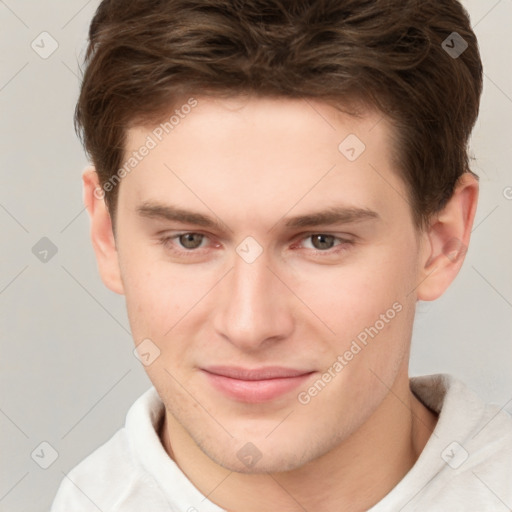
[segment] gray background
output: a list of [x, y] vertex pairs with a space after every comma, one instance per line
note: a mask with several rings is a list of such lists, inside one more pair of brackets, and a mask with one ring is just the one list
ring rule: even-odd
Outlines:
[[[88, 219], [82, 203], [80, 175], [87, 161], [72, 128], [72, 115], [78, 91], [78, 64], [82, 58], [88, 25], [99, 2], [78, 0], [56, 1], [0, 0], [0, 106], [1, 110], [0, 137], [0, 226], [2, 237], [0, 276], [1, 390], [0, 409], [1, 446], [0, 511], [47, 511], [63, 475], [122, 426], [129, 405], [151, 384], [134, 355], [123, 298], [108, 291], [100, 281], [88, 235]], [[465, 0], [480, 42], [485, 68], [485, 83], [481, 114], [472, 139], [472, 149], [477, 159], [472, 168], [481, 178], [481, 195], [471, 244], [463, 269], [448, 292], [437, 302], [420, 304], [414, 329], [411, 375], [446, 372], [459, 376], [486, 399], [512, 411], [512, 266], [512, 176], [512, 79], [510, 49], [512, 45], [512, 1]], [[44, 237], [49, 238], [59, 251], [44, 263], [31, 250]], [[50, 51], [52, 42], [43, 32], [47, 31], [59, 46], [49, 58], [42, 58], [31, 46], [33, 40], [39, 53]], [[58, 453], [58, 459], [46, 470], [39, 465], [51, 462], [51, 450], [41, 443], [48, 442]]]

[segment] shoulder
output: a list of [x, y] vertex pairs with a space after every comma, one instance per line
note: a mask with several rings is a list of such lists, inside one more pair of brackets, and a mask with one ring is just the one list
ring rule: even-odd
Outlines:
[[103, 510], [111, 510], [116, 498], [123, 493], [125, 488], [129, 487], [135, 477], [133, 464], [131, 462], [125, 428], [118, 430], [111, 439], [97, 449], [66, 474], [61, 483], [52, 506], [52, 512], [63, 512], [67, 510], [76, 510], [81, 512]]
[[427, 443], [413, 467], [389, 494], [371, 509], [372, 512], [393, 512], [397, 510], [420, 512], [435, 510], [449, 510], [455, 512], [474, 510], [481, 512], [493, 512], [501, 509], [504, 503], [512, 503], [512, 417], [499, 406], [486, 403], [464, 383], [452, 376], [445, 374], [414, 377], [410, 380], [411, 390], [425, 405], [438, 414], [438, 421]]
[[466, 429], [445, 429], [453, 439], [444, 449], [442, 456], [447, 465], [446, 470], [450, 472], [455, 486], [460, 483], [461, 488], [466, 488], [469, 495], [485, 497], [487, 503], [492, 503], [494, 510], [500, 509], [503, 502], [512, 503], [512, 416], [501, 406], [483, 401], [472, 391], [459, 381], [455, 381], [455, 392], [447, 419], [451, 419], [455, 424], [465, 422]]
[[417, 378], [411, 385], [426, 405], [439, 412], [438, 423], [422, 455], [419, 462], [430, 462], [435, 470], [431, 475], [433, 479], [424, 491], [429, 503], [439, 505], [444, 504], [446, 500], [474, 506], [483, 511], [499, 509], [503, 502], [512, 504], [512, 416], [500, 406], [485, 402], [464, 383], [450, 375], [435, 375]]
[[[68, 473], [63, 478], [52, 506], [51, 512], [85, 512], [102, 510], [115, 511], [121, 510], [125, 511], [138, 510], [133, 508], [141, 499], [145, 503], [155, 503], [160, 499], [158, 485], [140, 462], [128, 425], [119, 430], [105, 443], [84, 459]], [[147, 408], [149, 399], [154, 399], [154, 392], [150, 389], [134, 403], [128, 412], [127, 423], [130, 417], [132, 422], [137, 421], [144, 421], [139, 417]], [[146, 433], [141, 430], [138, 434], [143, 438]], [[124, 506], [129, 501], [130, 509]]]

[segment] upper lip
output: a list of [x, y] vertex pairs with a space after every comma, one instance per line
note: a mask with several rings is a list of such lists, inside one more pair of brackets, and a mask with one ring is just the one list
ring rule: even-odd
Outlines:
[[264, 367], [252, 369], [248, 369], [239, 367], [219, 366], [211, 366], [203, 369], [209, 373], [234, 379], [251, 381], [252, 380], [265, 380], [281, 378], [288, 378], [295, 377], [312, 373], [312, 370], [305, 370], [274, 366]]

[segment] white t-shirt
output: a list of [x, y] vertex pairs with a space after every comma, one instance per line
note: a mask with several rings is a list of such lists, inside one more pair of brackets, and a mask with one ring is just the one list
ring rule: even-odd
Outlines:
[[[424, 404], [439, 414], [437, 425], [416, 463], [392, 491], [369, 510], [372, 512], [506, 512], [512, 509], [512, 417], [495, 405], [486, 404], [462, 383], [449, 375], [440, 374], [410, 378], [410, 385], [413, 392]], [[127, 415], [125, 426], [72, 470], [62, 482], [50, 512], [215, 512], [224, 511], [202, 495], [168, 455], [161, 444], [157, 430], [164, 413], [164, 407], [155, 389], [150, 387], [131, 407]]]

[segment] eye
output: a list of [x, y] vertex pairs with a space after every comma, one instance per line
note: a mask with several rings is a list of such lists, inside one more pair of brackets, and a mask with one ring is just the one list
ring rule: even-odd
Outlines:
[[[355, 241], [325, 233], [311, 233], [306, 235], [303, 234], [293, 245], [309, 251], [313, 251], [314, 254], [327, 256], [340, 253], [349, 250]], [[208, 248], [208, 243], [209, 237], [205, 234], [194, 232], [184, 232], [171, 235], [166, 235], [159, 239], [159, 243], [163, 245], [165, 249], [177, 255], [194, 256], [203, 254]], [[311, 243], [308, 248], [308, 241]]]
[[201, 245], [206, 236], [204, 234], [192, 232], [187, 232], [185, 233], [179, 233], [172, 236], [167, 236], [160, 239], [160, 243], [166, 248], [176, 252], [192, 252], [197, 249], [202, 248]]
[[[320, 253], [323, 252], [325, 253], [330, 252], [338, 252], [342, 250], [346, 250], [349, 246], [353, 245], [353, 241], [335, 236], [330, 234], [320, 233], [314, 233], [302, 238], [301, 241], [311, 241], [312, 247], [306, 247]], [[338, 241], [338, 243], [334, 242]]]

